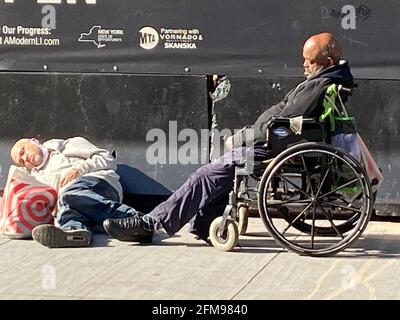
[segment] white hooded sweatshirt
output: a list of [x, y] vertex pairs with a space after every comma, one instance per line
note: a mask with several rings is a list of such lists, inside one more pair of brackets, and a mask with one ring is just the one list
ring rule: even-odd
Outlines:
[[108, 182], [111, 186], [115, 188], [118, 193], [120, 202], [122, 199], [122, 187], [119, 181], [120, 177], [115, 171], [117, 166], [114, 158], [110, 152], [104, 149], [99, 148], [91, 143], [87, 140], [81, 137], [74, 137], [66, 140], [58, 139], [52, 139], [42, 144], [49, 149], [49, 156], [47, 162], [39, 169], [32, 168], [31, 174], [35, 176], [42, 181], [51, 184], [60, 192], [75, 180], [73, 180], [61, 189], [59, 189], [59, 181], [66, 173], [72, 169], [77, 169], [81, 176], [89, 176], [103, 179]]

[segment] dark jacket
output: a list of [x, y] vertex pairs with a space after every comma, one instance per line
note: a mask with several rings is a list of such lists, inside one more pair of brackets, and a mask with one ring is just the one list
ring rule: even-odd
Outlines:
[[246, 139], [245, 129], [236, 133], [233, 140], [235, 147], [244, 145], [261, 144], [265, 143], [266, 133], [266, 127], [269, 120], [274, 116], [279, 116], [290, 117], [301, 116], [312, 118], [318, 118], [323, 111], [323, 104], [322, 104], [327, 87], [332, 83], [341, 84], [346, 87], [354, 87], [353, 78], [347, 60], [341, 63], [325, 69], [301, 83], [295, 88], [288, 92], [284, 98], [278, 104], [274, 105], [261, 114], [253, 125], [246, 127], [254, 130], [254, 140], [251, 134], [250, 139]]

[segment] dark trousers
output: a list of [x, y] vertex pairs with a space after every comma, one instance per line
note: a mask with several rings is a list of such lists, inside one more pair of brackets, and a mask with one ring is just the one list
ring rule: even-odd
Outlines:
[[[166, 200], [151, 211], [150, 215], [160, 222], [167, 233], [171, 236], [177, 232], [187, 223], [192, 220], [192, 232], [197, 234], [203, 237], [208, 236], [208, 227], [213, 218], [222, 214], [227, 201], [227, 196], [232, 189], [236, 164], [244, 159], [246, 155], [246, 147], [234, 149], [215, 161], [201, 167], [189, 177], [187, 181]], [[250, 156], [256, 160], [263, 160], [273, 157], [270, 151], [260, 147], [248, 149]]]
[[59, 210], [57, 216], [57, 220], [63, 230], [73, 227], [80, 229], [84, 228], [90, 231], [96, 225], [101, 225], [105, 219], [112, 218], [124, 218], [135, 214], [136, 210], [124, 204], [119, 201], [118, 193], [109, 183], [102, 179], [94, 177], [82, 176], [78, 178], [59, 195]]

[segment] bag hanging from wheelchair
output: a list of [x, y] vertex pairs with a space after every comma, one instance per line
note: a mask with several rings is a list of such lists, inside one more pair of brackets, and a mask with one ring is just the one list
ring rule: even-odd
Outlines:
[[[360, 162], [362, 159], [359, 145], [357, 141], [357, 132], [354, 121], [354, 117], [350, 116], [349, 115], [341, 97], [340, 92], [343, 88], [341, 85], [332, 84], [327, 89], [323, 103], [324, 111], [320, 118], [320, 122], [328, 121], [331, 133], [331, 144], [350, 154]], [[339, 106], [335, 103], [339, 100]]]
[[[327, 89], [323, 104], [324, 108], [324, 112], [320, 117], [320, 121], [323, 122], [328, 118], [331, 134], [331, 143], [351, 155], [364, 167], [369, 178], [372, 183], [374, 189], [376, 189], [380, 186], [384, 179], [381, 171], [372, 156], [365, 143], [357, 131], [354, 122], [354, 117], [349, 116], [340, 93], [343, 88], [341, 85], [332, 84]], [[339, 101], [340, 107], [337, 106], [336, 101]]]

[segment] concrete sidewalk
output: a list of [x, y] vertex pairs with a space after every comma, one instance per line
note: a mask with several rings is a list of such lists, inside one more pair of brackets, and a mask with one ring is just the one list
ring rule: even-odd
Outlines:
[[242, 236], [239, 241], [240, 247], [234, 252], [221, 252], [195, 239], [185, 229], [171, 239], [164, 233], [158, 234], [153, 245], [138, 245], [110, 239], [104, 234], [96, 234], [92, 248], [49, 249], [31, 240], [11, 240], [0, 237], [0, 299], [197, 299], [400, 299], [400, 223], [380, 222], [370, 222], [362, 238], [343, 253], [330, 258], [313, 258], [300, 256], [282, 249], [267, 233], [259, 218], [250, 218], [248, 236]]

